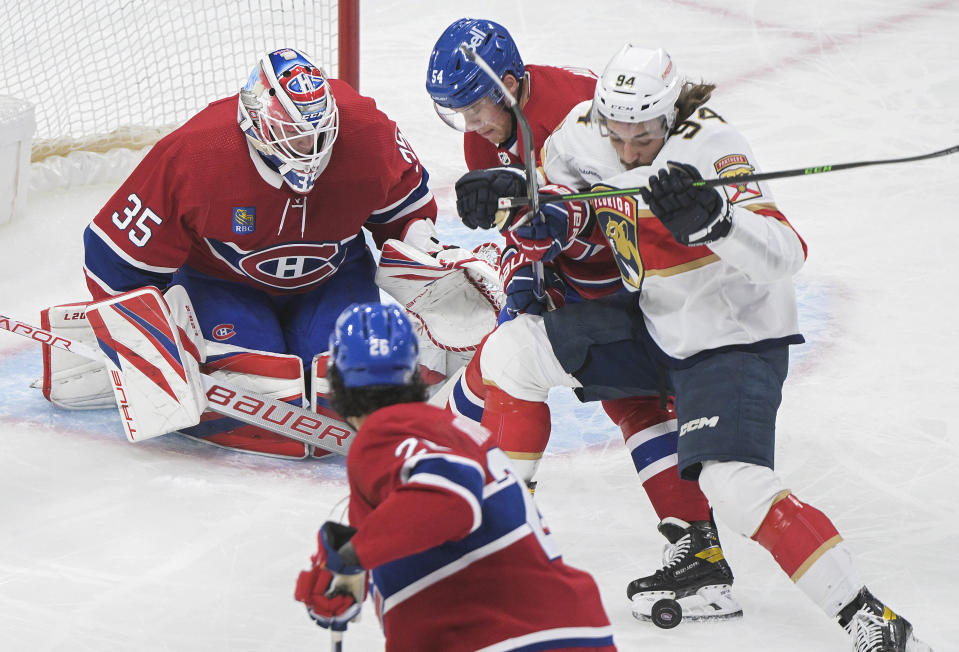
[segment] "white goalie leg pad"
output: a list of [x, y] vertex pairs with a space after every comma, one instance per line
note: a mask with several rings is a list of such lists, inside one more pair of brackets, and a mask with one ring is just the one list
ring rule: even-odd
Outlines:
[[421, 340], [427, 340], [439, 349], [455, 352], [470, 352], [476, 349], [483, 337], [496, 327], [496, 320], [503, 301], [502, 289], [495, 269], [487, 262], [467, 250], [459, 248], [448, 249], [432, 256], [404, 242], [389, 239], [384, 245], [376, 276], [377, 285], [400, 303], [410, 315], [416, 318], [421, 327]]
[[[68, 409], [98, 409], [116, 406], [113, 388], [106, 368], [101, 360], [93, 360], [59, 348], [42, 345], [43, 376], [38, 384], [47, 400], [60, 407]], [[97, 345], [96, 337], [85, 315], [89, 302], [77, 302], [49, 307], [41, 311], [41, 328], [96, 349]]]
[[[42, 350], [43, 362], [43, 377], [38, 385], [46, 399], [57, 406], [68, 409], [99, 409], [116, 406], [113, 386], [106, 367], [100, 360], [93, 360], [62, 349], [44, 345]], [[41, 328], [96, 349], [98, 345], [96, 337], [86, 317], [86, 308], [92, 302], [84, 301], [49, 307], [41, 311]], [[200, 355], [200, 362], [204, 360], [205, 342], [200, 332], [197, 320], [187, 293], [182, 286], [174, 285], [163, 294], [174, 320], [195, 345]]]
[[202, 334], [199, 323], [186, 289], [180, 285], [173, 285], [163, 292], [163, 297], [169, 309], [174, 322], [180, 327], [181, 336], [185, 335], [197, 350], [200, 363], [205, 362], [207, 343]]
[[578, 380], [564, 370], [553, 353], [542, 317], [537, 315], [522, 314], [500, 326], [490, 335], [481, 351], [480, 364], [484, 382], [492, 383], [513, 397], [526, 401], [545, 402], [550, 389], [559, 386], [577, 388], [581, 386]]
[[707, 461], [703, 465], [699, 480], [700, 487], [712, 506], [715, 514], [722, 522], [741, 535], [752, 538], [765, 518], [776, 497], [786, 490], [780, 479], [771, 468], [759, 465], [736, 461], [727, 461], [723, 462]]
[[[213, 341], [206, 343], [207, 361], [202, 367], [203, 371], [216, 380], [269, 399], [286, 402], [298, 406], [304, 406], [305, 392], [302, 360], [295, 355], [253, 350]], [[304, 459], [312, 453], [312, 446], [266, 430], [261, 427], [241, 422], [211, 410], [204, 413], [199, 424], [193, 427], [179, 430], [179, 434], [210, 445], [241, 452], [288, 459]], [[214, 405], [227, 398], [211, 391], [207, 399]], [[276, 421], [277, 416], [267, 416], [276, 423], [285, 423], [289, 415], [283, 415], [283, 421]]]
[[198, 424], [207, 403], [199, 368], [199, 353], [195, 346], [176, 324], [162, 295], [155, 288], [146, 287], [90, 304], [85, 312], [106, 358], [108, 371], [127, 436], [130, 441], [139, 441]]

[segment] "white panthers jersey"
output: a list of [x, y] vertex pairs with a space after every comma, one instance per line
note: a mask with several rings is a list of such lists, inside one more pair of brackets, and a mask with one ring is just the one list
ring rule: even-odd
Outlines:
[[705, 178], [730, 178], [730, 183], [721, 187], [732, 212], [732, 228], [726, 237], [710, 245], [687, 247], [677, 242], [638, 195], [592, 201], [603, 237], [612, 245], [625, 287], [637, 293], [649, 332], [666, 355], [678, 362], [705, 351], [722, 347], [759, 348], [775, 342], [799, 343], [797, 309], [791, 277], [803, 266], [806, 251], [804, 242], [777, 208], [765, 183], [736, 183], [735, 176], [759, 172], [753, 153], [744, 138], [709, 106], [702, 106], [677, 127], [651, 165], [626, 171], [601, 126], [589, 122], [590, 101], [577, 105], [545, 144], [542, 159], [547, 180], [581, 190], [596, 186], [603, 188], [629, 188], [647, 185], [649, 177], [673, 161], [694, 165]]

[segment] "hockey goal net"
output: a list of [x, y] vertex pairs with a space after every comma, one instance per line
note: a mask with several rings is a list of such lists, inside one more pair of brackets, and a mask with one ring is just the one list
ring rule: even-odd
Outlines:
[[32, 159], [36, 161], [77, 150], [102, 152], [119, 147], [136, 149], [150, 145], [212, 101], [236, 93], [244, 83], [259, 53], [289, 46], [307, 52], [330, 75], [358, 85], [358, 0], [29, 0], [0, 0], [4, 25], [0, 33], [0, 95], [9, 95], [34, 104], [37, 124]]

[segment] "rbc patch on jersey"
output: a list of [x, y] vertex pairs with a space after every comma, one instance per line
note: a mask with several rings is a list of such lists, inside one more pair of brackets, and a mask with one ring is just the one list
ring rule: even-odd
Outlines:
[[253, 233], [255, 229], [255, 224], [256, 218], [255, 211], [255, 207], [234, 207], [233, 212], [233, 216], [232, 229], [234, 233], [241, 234], [246, 234]]

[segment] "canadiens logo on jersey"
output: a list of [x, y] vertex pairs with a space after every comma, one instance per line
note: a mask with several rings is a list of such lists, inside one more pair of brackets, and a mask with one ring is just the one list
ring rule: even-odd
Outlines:
[[216, 325], [212, 330], [213, 338], [219, 341], [227, 340], [236, 334], [235, 327], [233, 324], [227, 323]]
[[[645, 267], [637, 243], [637, 226], [638, 206], [635, 197], [621, 196], [592, 200], [598, 220], [611, 247], [623, 280], [630, 287], [640, 291], [645, 274]], [[609, 186], [596, 185], [591, 189], [595, 191], [612, 190]]]
[[724, 186], [729, 203], [733, 204], [747, 200], [762, 197], [762, 193], [757, 182], [745, 183], [735, 183], [735, 176], [750, 175], [755, 172], [755, 168], [749, 164], [747, 157], [741, 154], [733, 154], [725, 156], [714, 163], [714, 168], [720, 178], [733, 180], [731, 184]]
[[253, 233], [255, 229], [256, 214], [255, 207], [234, 207], [233, 212], [232, 229], [234, 233], [241, 234]]
[[268, 287], [280, 290], [296, 290], [317, 285], [333, 274], [342, 262], [345, 254], [345, 248], [338, 242], [300, 243], [286, 243], [255, 251], [244, 251], [233, 244], [208, 239], [207, 242], [216, 255], [237, 273]]

